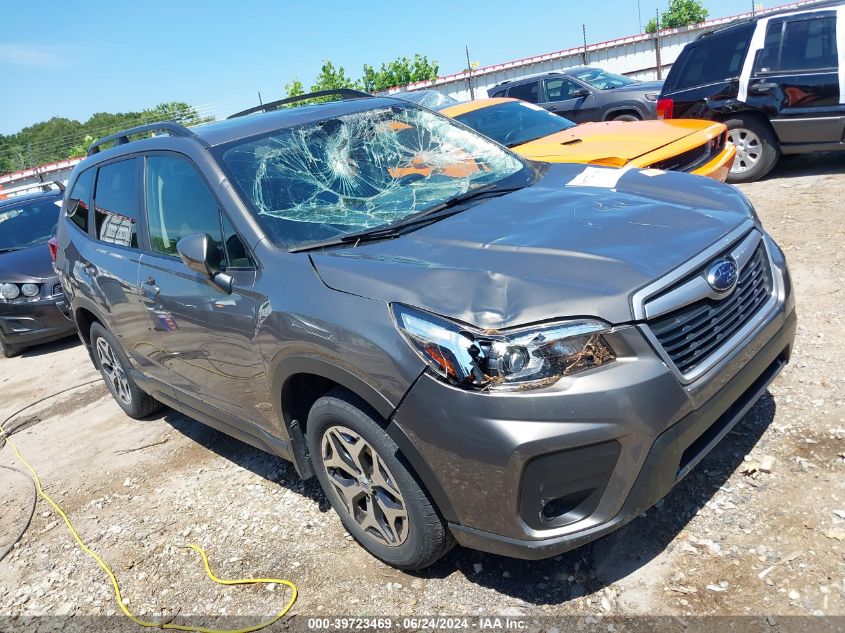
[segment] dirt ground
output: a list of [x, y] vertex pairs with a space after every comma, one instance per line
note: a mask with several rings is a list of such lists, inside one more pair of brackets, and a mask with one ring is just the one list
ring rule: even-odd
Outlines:
[[[222, 588], [207, 581], [197, 555], [179, 545], [194, 542], [206, 549], [219, 577], [268, 576], [288, 578], [299, 587], [299, 598], [286, 622], [302, 624], [310, 617], [358, 616], [495, 615], [516, 617], [649, 615], [686, 616], [722, 614], [768, 616], [769, 625], [792, 615], [845, 615], [845, 339], [842, 334], [845, 299], [845, 154], [787, 159], [768, 180], [742, 187], [789, 258], [801, 321], [793, 360], [762, 399], [728, 437], [660, 504], [622, 529], [586, 547], [547, 561], [525, 562], [457, 548], [433, 568], [417, 575], [399, 572], [369, 557], [345, 532], [314, 481], [301, 482], [291, 466], [170, 410], [144, 423], [128, 420], [99, 383], [72, 391], [30, 409], [9, 426], [26, 426], [13, 436], [40, 473], [49, 493], [67, 510], [86, 541], [113, 566], [129, 606], [137, 615], [197, 623], [210, 613], [241, 617], [250, 624], [280, 610], [288, 595], [283, 587]], [[30, 529], [0, 566], [0, 629], [38, 626], [37, 615], [114, 615], [118, 609], [107, 576], [78, 548], [47, 504], [40, 500]], [[27, 351], [21, 357], [0, 361], [0, 418], [48, 394], [98, 378], [83, 348], [71, 339]], [[0, 469], [0, 551], [13, 538], [28, 508], [32, 488], [24, 476]], [[0, 451], [0, 464], [17, 465], [8, 446]]]

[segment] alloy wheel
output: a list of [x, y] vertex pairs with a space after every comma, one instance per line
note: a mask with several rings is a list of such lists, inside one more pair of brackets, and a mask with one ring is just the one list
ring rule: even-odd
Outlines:
[[381, 544], [391, 547], [402, 545], [407, 538], [409, 527], [408, 513], [396, 480], [379, 454], [361, 435], [344, 426], [336, 425], [327, 428], [323, 435], [321, 443], [322, 462], [331, 483], [350, 515], [362, 530]]
[[762, 157], [763, 148], [760, 139], [757, 134], [746, 128], [735, 128], [728, 131], [728, 138], [736, 148], [736, 157], [731, 171], [738, 174], [745, 173], [757, 165]]
[[100, 367], [115, 396], [127, 404], [132, 405], [132, 398], [127, 377], [125, 372], [107, 340], [103, 338], [97, 338], [96, 345]]

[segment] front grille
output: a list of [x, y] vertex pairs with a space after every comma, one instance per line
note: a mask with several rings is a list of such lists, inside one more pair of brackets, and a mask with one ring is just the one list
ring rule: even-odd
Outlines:
[[51, 292], [51, 296], [56, 296], [62, 294], [63, 294], [63, 289], [61, 283], [55, 283], [52, 288]]
[[766, 302], [772, 291], [771, 270], [765, 248], [761, 243], [749, 262], [741, 272], [737, 285], [731, 295], [721, 300], [708, 298], [700, 300], [667, 314], [648, 321], [649, 327], [672, 361], [683, 375], [690, 373], [749, 321]]
[[652, 168], [668, 171], [675, 171], [690, 172], [701, 167], [707, 163], [720, 153], [724, 149], [726, 141], [726, 132], [702, 145], [677, 155], [669, 159], [651, 165]]

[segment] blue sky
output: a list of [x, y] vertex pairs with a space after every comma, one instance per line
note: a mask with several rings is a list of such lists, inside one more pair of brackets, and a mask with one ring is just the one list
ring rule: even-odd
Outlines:
[[[579, 45], [582, 39], [581, 26], [585, 22], [590, 43], [638, 33], [637, 0], [557, 1], [516, 2], [512, 0], [381, 2], [322, 0], [303, 2], [240, 0], [236, 2], [184, 0], [128, 0], [60, 2], [50, 0], [33, 4], [18, 1], [6, 3], [0, 15], [0, 134], [14, 133], [25, 126], [56, 115], [83, 120], [95, 112], [138, 110], [165, 101], [182, 100], [218, 117], [257, 103], [257, 90], [266, 101], [283, 97], [284, 85], [296, 76], [308, 87], [325, 57], [346, 68], [348, 74], [359, 77], [364, 63], [377, 66], [398, 56], [422, 53], [439, 62], [442, 75], [459, 71], [466, 65], [464, 46], [468, 44], [472, 59], [486, 65]], [[751, 0], [704, 0], [712, 18], [750, 11]], [[643, 22], [668, 0], [640, 0]], [[774, 6], [787, 0], [770, 0], [764, 6]]]

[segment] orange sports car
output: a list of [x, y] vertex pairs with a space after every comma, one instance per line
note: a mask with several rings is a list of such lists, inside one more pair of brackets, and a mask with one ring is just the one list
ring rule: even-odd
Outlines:
[[615, 167], [629, 167], [682, 171], [724, 181], [734, 161], [736, 149], [727, 139], [726, 125], [710, 121], [688, 120], [584, 123], [579, 125], [530, 103], [510, 98], [489, 98], [439, 108], [440, 112], [451, 117], [528, 158], [541, 161], [585, 163]]

